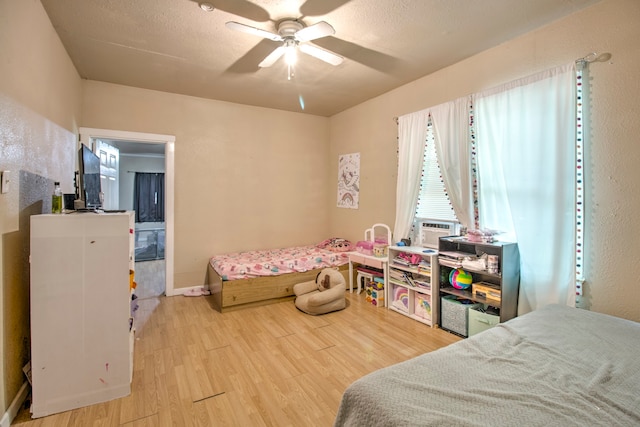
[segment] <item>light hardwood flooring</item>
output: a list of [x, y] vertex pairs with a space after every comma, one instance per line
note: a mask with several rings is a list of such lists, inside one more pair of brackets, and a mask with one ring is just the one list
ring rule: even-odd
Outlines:
[[132, 393], [127, 397], [30, 421], [28, 407], [22, 410], [12, 424], [23, 427], [40, 426], [305, 426], [332, 426], [344, 390], [354, 381], [373, 371], [434, 350], [459, 340], [455, 335], [427, 326], [395, 312], [368, 304], [362, 295], [347, 293], [347, 309], [321, 316], [311, 316], [298, 311], [292, 301], [245, 309], [222, 314], [212, 309], [210, 297], [161, 297], [141, 300], [137, 320]]

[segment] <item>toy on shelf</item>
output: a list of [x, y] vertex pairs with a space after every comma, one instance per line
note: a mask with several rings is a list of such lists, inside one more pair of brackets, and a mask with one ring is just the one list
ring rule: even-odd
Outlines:
[[452, 286], [457, 289], [466, 289], [470, 287], [472, 283], [473, 279], [471, 274], [460, 268], [451, 270], [449, 277], [449, 281]]

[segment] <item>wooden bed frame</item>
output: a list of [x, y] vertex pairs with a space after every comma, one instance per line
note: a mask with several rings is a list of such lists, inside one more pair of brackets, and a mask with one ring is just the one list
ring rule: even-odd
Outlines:
[[[276, 276], [268, 276], [228, 281], [224, 281], [209, 262], [207, 272], [207, 283], [217, 309], [222, 312], [253, 306], [265, 305], [294, 299], [293, 286], [298, 283], [313, 280], [322, 269], [316, 269], [305, 272], [284, 274]], [[349, 263], [337, 267], [349, 284]]]

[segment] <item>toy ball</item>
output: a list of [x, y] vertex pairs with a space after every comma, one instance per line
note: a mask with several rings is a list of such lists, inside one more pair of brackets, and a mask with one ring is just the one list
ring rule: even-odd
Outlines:
[[472, 283], [472, 275], [464, 270], [460, 268], [452, 270], [449, 276], [449, 281], [452, 286], [457, 289], [466, 289], [470, 287]]

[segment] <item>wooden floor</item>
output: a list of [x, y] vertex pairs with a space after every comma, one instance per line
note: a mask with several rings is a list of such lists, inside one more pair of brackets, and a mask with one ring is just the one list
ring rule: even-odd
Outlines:
[[292, 301], [220, 314], [211, 307], [210, 297], [164, 297], [142, 300], [138, 311], [132, 394], [124, 398], [34, 420], [30, 419], [28, 408], [22, 410], [12, 424], [23, 427], [46, 426], [332, 426], [343, 391], [355, 380], [373, 371], [458, 341], [458, 337], [439, 329], [434, 329], [397, 313], [367, 304], [363, 295], [347, 294], [347, 309], [316, 317], [299, 312]]

